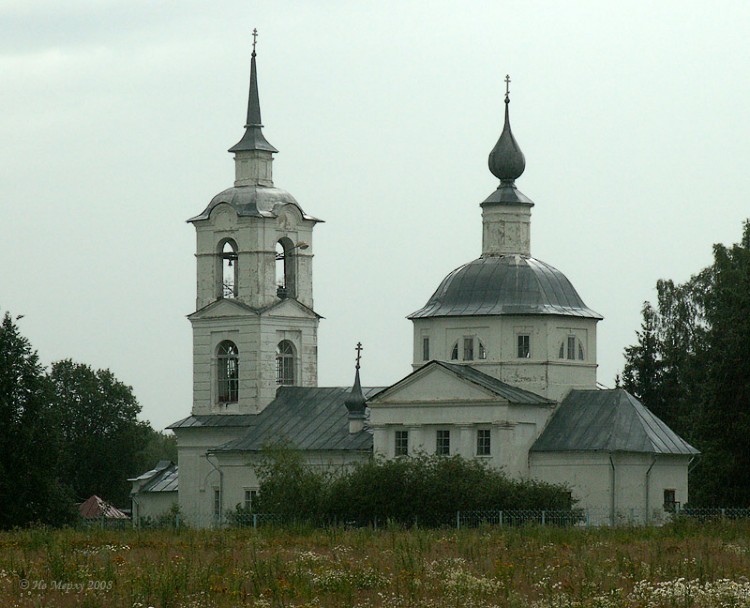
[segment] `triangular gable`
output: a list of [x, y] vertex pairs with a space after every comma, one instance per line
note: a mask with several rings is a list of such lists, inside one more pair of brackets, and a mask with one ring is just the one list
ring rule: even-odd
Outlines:
[[293, 298], [286, 298], [260, 311], [261, 316], [277, 317], [310, 318], [323, 318], [310, 308], [302, 304]]
[[214, 301], [188, 316], [188, 320], [194, 320], [208, 318], [246, 316], [249, 314], [255, 315], [260, 314], [255, 309], [232, 298], [223, 298]]
[[474, 401], [482, 401], [503, 399], [495, 392], [458, 375], [452, 370], [433, 360], [368, 400], [368, 406], [387, 405], [391, 403], [405, 403], [423, 402], [428, 403]]

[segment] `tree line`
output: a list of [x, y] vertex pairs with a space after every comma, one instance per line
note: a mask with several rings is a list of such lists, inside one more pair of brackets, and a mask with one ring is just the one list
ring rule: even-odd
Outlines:
[[151, 468], [161, 458], [177, 460], [175, 438], [156, 431], [146, 422], [136, 419], [141, 409], [130, 387], [121, 382], [108, 370], [95, 370], [87, 365], [67, 359], [53, 363], [48, 370], [42, 366], [28, 339], [21, 335], [13, 317], [6, 311], [0, 325], [0, 529], [36, 524], [62, 525], [75, 522], [77, 517], [76, 504], [95, 494], [117, 506], [129, 506], [129, 484], [127, 479]]
[[741, 241], [729, 247], [719, 244], [714, 246], [712, 263], [680, 285], [668, 280], [657, 281], [657, 303], [644, 302], [642, 309], [642, 320], [636, 344], [625, 348], [625, 365], [620, 382], [675, 431], [702, 452], [690, 472], [690, 504], [697, 506], [750, 506], [750, 221], [745, 221]]

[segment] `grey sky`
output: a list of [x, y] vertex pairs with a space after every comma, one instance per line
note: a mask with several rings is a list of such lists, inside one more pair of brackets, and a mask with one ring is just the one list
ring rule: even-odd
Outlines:
[[599, 381], [610, 386], [640, 321], [639, 309], [660, 277], [682, 281], [710, 262], [713, 242], [736, 243], [750, 208], [748, 85], [750, 4], [746, 2], [357, 2], [85, 0], [0, 1], [0, 265], [0, 310], [26, 315], [18, 324], [46, 363], [66, 357], [111, 370], [134, 389], [146, 417], [159, 429], [189, 413], [191, 402], [191, 331], [186, 318], [195, 304], [194, 231], [184, 220], [200, 212], [214, 194], [233, 184], [233, 158], [225, 151], [242, 136], [247, 97], [251, 29], [257, 26], [260, 95], [266, 138], [279, 149], [274, 166], [275, 183], [293, 194], [307, 212], [327, 221], [315, 229], [315, 309], [325, 317], [319, 328], [320, 385], [347, 385], [352, 381], [355, 342], [364, 342], [363, 383], [390, 384], [411, 371], [411, 325], [404, 317], [423, 305], [448, 271], [479, 256], [481, 245], [480, 203], [497, 185], [485, 162], [501, 130], [504, 74], [511, 73], [511, 124], [528, 163], [517, 187], [535, 202], [532, 218], [532, 254], [566, 273], [589, 307], [604, 315], [598, 335]]

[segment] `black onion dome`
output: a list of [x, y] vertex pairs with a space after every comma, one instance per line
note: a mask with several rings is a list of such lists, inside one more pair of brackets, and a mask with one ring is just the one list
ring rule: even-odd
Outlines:
[[555, 315], [602, 319], [600, 315], [586, 306], [571, 283], [562, 272], [539, 260], [521, 255], [507, 255], [480, 258], [458, 268], [445, 278], [423, 308], [409, 315], [409, 319], [456, 316], [539, 315]]
[[355, 381], [350, 393], [346, 398], [344, 403], [350, 415], [364, 414], [366, 406], [366, 399], [361, 388], [359, 368], [359, 364], [358, 363], [355, 374]]
[[499, 179], [504, 182], [512, 182], [523, 174], [525, 167], [525, 158], [519, 146], [512, 133], [509, 118], [509, 100], [506, 96], [505, 105], [505, 118], [504, 127], [500, 137], [489, 155], [488, 164], [490, 171]]

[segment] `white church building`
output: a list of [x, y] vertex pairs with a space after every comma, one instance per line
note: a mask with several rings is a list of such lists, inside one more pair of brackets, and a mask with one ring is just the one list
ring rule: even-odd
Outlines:
[[[622, 521], [657, 522], [688, 498], [688, 466], [698, 453], [631, 395], [622, 389], [602, 390], [597, 387], [596, 332], [601, 316], [587, 307], [569, 280], [552, 266], [531, 256], [530, 237], [531, 200], [514, 185], [525, 169], [525, 159], [511, 131], [506, 92], [504, 129], [489, 156], [489, 169], [500, 183], [481, 204], [483, 228], [482, 256], [450, 272], [422, 308], [407, 316], [413, 323], [412, 372], [388, 387], [360, 388], [358, 367], [353, 387], [317, 387], [317, 333], [320, 316], [314, 310], [312, 273], [314, 228], [320, 220], [307, 212], [290, 193], [273, 184], [272, 163], [276, 150], [262, 134], [255, 53], [253, 49], [247, 121], [242, 139], [230, 149], [235, 161], [235, 185], [217, 194], [203, 211], [190, 219], [197, 233], [197, 309], [189, 317], [193, 331], [193, 403], [190, 415], [170, 426], [178, 441], [178, 466], [170, 491], [177, 489], [180, 510], [189, 523], [207, 525], [238, 505], [250, 507], [259, 485], [254, 468], [265, 446], [281, 440], [302, 451], [310, 466], [341, 467], [379, 455], [390, 459], [421, 453], [478, 458], [514, 477], [567, 484], [578, 507], [588, 509], [600, 524]], [[144, 510], [150, 497], [134, 489], [134, 498]]]

